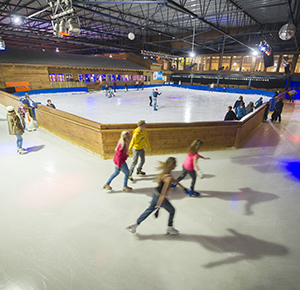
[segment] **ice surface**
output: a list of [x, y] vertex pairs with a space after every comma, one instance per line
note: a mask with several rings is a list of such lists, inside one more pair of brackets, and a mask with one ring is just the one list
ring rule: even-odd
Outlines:
[[[105, 124], [135, 123], [139, 120], [144, 119], [149, 123], [164, 122], [183, 122], [208, 121], [216, 121], [223, 120], [227, 111], [229, 105], [233, 106], [234, 103], [240, 95], [223, 92], [216, 92], [210, 93], [206, 91], [195, 90], [173, 87], [159, 87], [159, 91], [163, 93], [158, 98], [158, 111], [154, 111], [149, 105], [149, 95], [152, 88], [137, 91], [132, 89], [126, 93], [122, 90], [117, 90], [116, 97], [109, 98], [105, 97], [104, 91], [98, 91], [86, 93], [67, 93], [47, 94], [31, 95], [32, 99], [43, 104], [47, 104], [47, 99], [51, 99], [57, 108], [64, 111], [95, 121]], [[251, 101], [254, 102], [261, 96], [258, 95], [244, 95], [244, 101], [246, 105]], [[264, 101], [268, 101], [269, 97], [263, 97]]]

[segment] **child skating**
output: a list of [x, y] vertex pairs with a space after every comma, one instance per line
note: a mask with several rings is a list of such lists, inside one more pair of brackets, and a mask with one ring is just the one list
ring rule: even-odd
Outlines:
[[118, 176], [121, 170], [123, 172], [125, 176], [124, 175], [123, 191], [130, 191], [133, 189], [130, 187], [128, 187], [129, 171], [126, 161], [128, 156], [128, 150], [130, 139], [130, 133], [127, 131], [122, 131], [120, 138], [116, 147], [116, 150], [113, 161], [115, 164], [115, 171], [103, 187], [104, 188], [109, 190], [113, 190], [110, 184], [114, 178]]
[[174, 208], [167, 198], [168, 191], [172, 183], [175, 182], [186, 191], [188, 190], [183, 187], [180, 183], [173, 178], [170, 172], [175, 169], [176, 165], [176, 160], [174, 157], [170, 157], [164, 162], [160, 162], [158, 169], [162, 171], [158, 176], [157, 180], [158, 186], [154, 189], [153, 193], [153, 197], [150, 205], [141, 215], [137, 220], [137, 222], [132, 225], [127, 227], [130, 232], [134, 234], [138, 225], [146, 219], [153, 211], [157, 210], [156, 214], [158, 215], [158, 212], [162, 206], [164, 208], [169, 212], [169, 218], [168, 223], [167, 234], [176, 235], [180, 232], [173, 227], [173, 220], [175, 212]]
[[199, 193], [194, 191], [194, 188], [196, 180], [197, 174], [199, 178], [203, 178], [204, 176], [203, 172], [200, 169], [197, 164], [197, 160], [200, 158], [205, 159], [209, 159], [211, 158], [206, 158], [198, 154], [198, 152], [204, 143], [201, 140], [197, 139], [192, 142], [188, 151], [187, 157], [185, 159], [183, 163], [183, 170], [180, 176], [173, 183], [171, 187], [176, 187], [177, 184], [188, 174], [190, 175], [192, 179], [191, 186], [188, 192], [186, 193], [192, 196], [197, 196], [201, 195]]

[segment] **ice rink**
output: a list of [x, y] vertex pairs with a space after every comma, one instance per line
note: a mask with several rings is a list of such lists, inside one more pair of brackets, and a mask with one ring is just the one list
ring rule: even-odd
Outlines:
[[[135, 190], [129, 193], [122, 191], [123, 176], [122, 172], [111, 184], [114, 190], [110, 193], [102, 188], [114, 169], [113, 160], [104, 160], [69, 143], [40, 128], [36, 132], [25, 132], [23, 147], [29, 152], [24, 155], [16, 155], [16, 137], [9, 135], [5, 109], [0, 105], [0, 158], [1, 164], [0, 189], [0, 289], [7, 290], [221, 290], [298, 290], [300, 283], [300, 250], [299, 246], [300, 236], [299, 190], [300, 174], [300, 102], [293, 105], [286, 102], [281, 123], [264, 122], [241, 149], [202, 152], [209, 160], [200, 160], [199, 165], [205, 173], [204, 179], [197, 180], [195, 189], [202, 194], [199, 198], [188, 197], [180, 188], [170, 189], [169, 198], [176, 210], [174, 226], [181, 233], [177, 236], [166, 235], [168, 213], [162, 209], [157, 220], [151, 215], [139, 226], [135, 235], [124, 229], [134, 222], [149, 204], [152, 191], [155, 186], [156, 167], [159, 160], [166, 160], [169, 155], [146, 156], [145, 177], [132, 176], [136, 179], [128, 184]], [[118, 93], [116, 98], [107, 100], [102, 93], [93, 93], [86, 95], [58, 96], [54, 95], [50, 97], [58, 108], [103, 122], [135, 122], [142, 118], [148, 121], [178, 121], [178, 114], [184, 117], [188, 110], [180, 98], [185, 98], [190, 94], [189, 108], [194, 114], [187, 115], [185, 121], [212, 119], [222, 119], [228, 104], [232, 105], [237, 96], [215, 93], [201, 97], [202, 92], [189, 92], [183, 89], [165, 90], [157, 113], [148, 106], [148, 91], [140, 92]], [[178, 165], [174, 172], [175, 178], [179, 175], [185, 154], [174, 154]], [[191, 180], [187, 177], [181, 183], [189, 188]], [[246, 102], [258, 99], [245, 95]], [[48, 95], [38, 100], [45, 103]], [[216, 105], [208, 108], [208, 100]], [[128, 166], [132, 161], [131, 156], [127, 161]]]
[[[149, 105], [149, 95], [152, 88], [141, 90], [130, 89], [126, 94], [123, 90], [117, 90], [115, 97], [107, 98], [104, 91], [97, 91], [86, 93], [79, 92], [67, 93], [47, 94], [31, 95], [32, 100], [43, 104], [47, 104], [47, 99], [51, 99], [56, 108], [85, 118], [105, 124], [132, 123], [137, 123], [138, 120], [145, 120], [149, 123], [164, 122], [183, 122], [208, 121], [216, 121], [223, 120], [229, 105], [233, 106], [234, 103], [240, 95], [223, 92], [217, 92], [209, 93], [208, 91], [194, 90], [175, 87], [158, 87], [159, 91], [163, 93], [158, 98], [159, 111], [155, 111]], [[260, 95], [243, 95], [246, 106], [250, 101], [254, 102], [259, 99]], [[268, 101], [269, 97], [263, 97], [264, 101]]]

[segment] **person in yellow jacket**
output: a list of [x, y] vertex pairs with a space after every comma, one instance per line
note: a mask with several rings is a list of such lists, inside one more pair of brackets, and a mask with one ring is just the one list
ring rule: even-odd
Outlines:
[[145, 151], [144, 149], [145, 145], [148, 150], [149, 150], [149, 146], [148, 137], [146, 129], [147, 125], [144, 120], [141, 120], [137, 123], [138, 127], [133, 131], [133, 135], [129, 146], [129, 151], [130, 153], [132, 149], [133, 155], [133, 160], [130, 169], [129, 179], [133, 182], [133, 178], [132, 176], [134, 169], [138, 162], [138, 158], [140, 158], [140, 162], [137, 168], [137, 174], [140, 175], [145, 175], [146, 173], [142, 171], [142, 168], [145, 162]]

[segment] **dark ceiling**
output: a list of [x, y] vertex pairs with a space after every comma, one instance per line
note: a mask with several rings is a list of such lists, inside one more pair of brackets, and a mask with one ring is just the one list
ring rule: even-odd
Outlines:
[[[298, 50], [300, 43], [300, 0], [263, 0], [259, 1], [251, 0], [162, 0], [154, 1], [144, 0], [120, 1], [73, 0], [73, 8], [79, 18], [81, 26], [81, 34], [60, 38], [54, 35], [51, 20], [52, 11], [46, 0], [1, 0], [0, 7], [0, 35], [5, 42], [7, 48], [12, 47], [52, 51], [57, 48], [62, 52], [81, 54], [102, 54], [107, 53], [130, 52], [138, 53], [142, 50], [161, 52], [177, 55], [186, 55], [193, 45], [196, 53], [220, 53], [224, 47], [224, 53], [244, 53], [257, 46], [260, 41], [264, 39], [272, 46], [274, 51], [293, 51]], [[278, 37], [278, 31], [285, 23], [293, 23], [297, 28], [296, 35], [291, 40], [283, 41]], [[131, 40], [127, 37], [130, 32], [134, 33], [135, 39]], [[17, 25], [14, 19], [18, 16], [22, 19]], [[55, 0], [60, 1], [63, 5], [65, 0]]]

